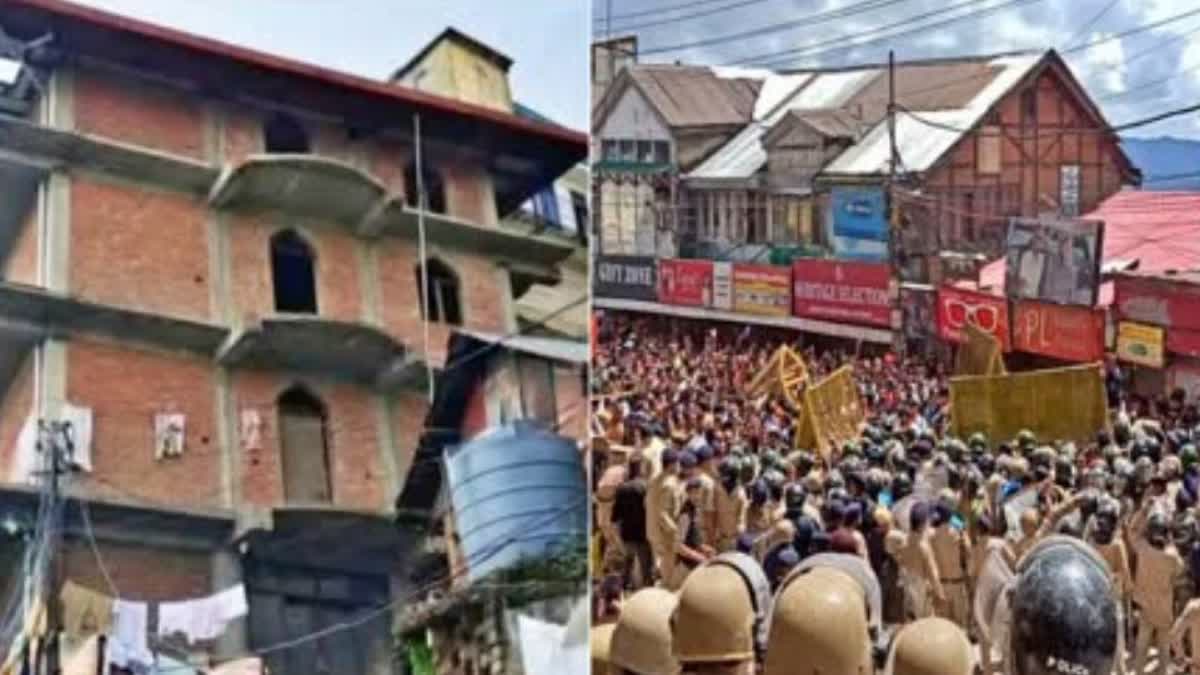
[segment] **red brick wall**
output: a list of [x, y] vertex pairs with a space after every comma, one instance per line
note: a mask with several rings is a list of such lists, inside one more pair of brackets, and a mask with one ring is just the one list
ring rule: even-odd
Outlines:
[[496, 226], [494, 204], [488, 203], [491, 198], [491, 191], [487, 189], [488, 176], [478, 166], [449, 163], [439, 166], [446, 183], [447, 198], [449, 215], [481, 225]]
[[[270, 256], [270, 237], [280, 229], [264, 216], [240, 214], [231, 218], [231, 264], [235, 305], [243, 317], [272, 315], [275, 311]], [[347, 321], [358, 321], [362, 319], [361, 299], [355, 241], [350, 234], [337, 230], [312, 228], [299, 231], [316, 250], [316, 270], [319, 314], [324, 317]]]
[[396, 397], [393, 413], [393, 431], [398, 463], [398, 485], [402, 485], [411, 466], [424, 426], [429, 407], [427, 398], [421, 393], [405, 393]]
[[[335, 504], [344, 508], [378, 510], [385, 502], [384, 474], [379, 451], [378, 424], [370, 392], [359, 387], [339, 384], [327, 385], [304, 382], [326, 405], [331, 479]], [[235, 407], [239, 412], [252, 407], [258, 410], [264, 423], [260, 450], [243, 451], [242, 479], [242, 498], [244, 502], [264, 506], [278, 506], [284, 504], [282, 449], [279, 441], [277, 397], [296, 380], [273, 372], [236, 372], [233, 382]]]
[[400, 195], [404, 194], [404, 170], [410, 157], [410, 149], [399, 144], [390, 142], [379, 142], [369, 145], [367, 152], [369, 169], [373, 175], [392, 191]]
[[21, 226], [21, 230], [5, 263], [3, 275], [4, 280], [32, 285], [37, 284], [37, 276], [38, 262], [37, 258], [38, 244], [37, 219], [37, 208], [33, 205], [27, 214]]
[[205, 117], [199, 100], [179, 90], [157, 84], [95, 70], [79, 69], [76, 74], [74, 94], [76, 127], [81, 132], [103, 136], [113, 140], [198, 159], [204, 159], [204, 137]]
[[[222, 505], [220, 475], [221, 452], [215, 426], [215, 387], [211, 363], [205, 360], [176, 354], [135, 350], [128, 347], [80, 339], [68, 343], [67, 398], [75, 404], [93, 408], [93, 474], [84, 480], [95, 493], [127, 499], [134, 497], [173, 505], [198, 507]], [[185, 450], [183, 456], [156, 461], [154, 449], [154, 414], [170, 409], [186, 415]]]
[[352, 144], [344, 128], [326, 124], [309, 124], [306, 126], [310, 135], [312, 150], [315, 154], [353, 164], [354, 153]]
[[6, 482], [14, 454], [17, 437], [28, 416], [33, 411], [34, 393], [34, 354], [32, 349], [27, 355], [18, 373], [9, 386], [0, 405], [0, 482]]
[[585, 440], [587, 431], [585, 422], [588, 410], [586, 394], [584, 390], [582, 377], [578, 369], [564, 365], [556, 365], [554, 370], [555, 398], [556, 396], [558, 433], [579, 440]]
[[77, 174], [71, 183], [71, 216], [70, 275], [72, 292], [86, 299], [184, 318], [207, 319], [209, 315], [208, 243], [204, 207], [197, 199], [180, 193], [138, 188], [132, 185], [104, 182]]
[[[98, 547], [105, 566], [123, 599], [150, 602], [174, 601], [211, 595], [211, 558], [205, 554], [98, 541]], [[65, 543], [63, 561], [64, 578], [90, 589], [107, 594], [111, 593], [89, 544], [83, 541], [73, 540]]]
[[250, 155], [263, 152], [262, 120], [259, 116], [249, 111], [237, 110], [231, 110], [226, 112], [224, 134], [224, 158], [226, 162], [237, 164]]

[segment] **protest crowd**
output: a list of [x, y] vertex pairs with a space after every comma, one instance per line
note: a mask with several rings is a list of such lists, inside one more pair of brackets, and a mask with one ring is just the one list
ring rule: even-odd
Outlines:
[[[1123, 673], [1200, 671], [1200, 544], [1195, 513], [1200, 482], [1200, 412], [1181, 390], [1153, 399], [1133, 395], [1115, 361], [1098, 368], [1110, 420], [1089, 439], [1043, 438], [1030, 428], [1005, 438], [952, 434], [951, 364], [852, 345], [841, 349], [802, 344], [794, 332], [608, 311], [597, 320], [592, 382], [595, 615], [593, 641], [595, 673], [800, 673]], [[810, 447], [797, 400], [757, 384], [782, 345], [803, 357], [809, 385], [849, 365], [863, 419], [854, 436], [827, 447]]]

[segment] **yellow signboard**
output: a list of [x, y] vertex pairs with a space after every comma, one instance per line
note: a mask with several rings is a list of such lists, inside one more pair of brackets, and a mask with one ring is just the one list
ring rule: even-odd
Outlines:
[[963, 329], [966, 340], [958, 349], [956, 357], [955, 370], [956, 375], [999, 375], [1007, 372], [1003, 361], [1001, 344], [995, 336], [982, 330], [967, 322]]
[[1062, 368], [1000, 375], [955, 377], [950, 381], [951, 415], [951, 432], [958, 437], [965, 437], [976, 432], [982, 432], [994, 439], [1013, 439], [1021, 429], [1029, 429], [1042, 438], [1049, 440], [1092, 441], [1099, 430], [1108, 427], [1108, 414], [1103, 371], [1100, 363]]
[[1162, 368], [1164, 364], [1164, 330], [1160, 327], [1129, 322], [1120, 322], [1118, 327], [1117, 342], [1117, 350], [1118, 358], [1124, 361], [1154, 368]]
[[819, 382], [807, 388], [804, 395], [807, 424], [815, 441], [816, 449], [826, 456], [843, 442], [857, 440], [865, 415], [865, 410], [860, 400], [857, 386], [853, 378], [852, 366], [844, 366]]

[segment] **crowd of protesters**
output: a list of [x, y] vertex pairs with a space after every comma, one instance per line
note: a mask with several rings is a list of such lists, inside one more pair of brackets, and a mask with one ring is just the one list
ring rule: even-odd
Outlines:
[[[1011, 570], [1037, 542], [1055, 533], [1088, 543], [1107, 564], [1136, 673], [1153, 661], [1158, 672], [1167, 672], [1171, 659], [1197, 655], [1191, 669], [1200, 675], [1200, 600], [1193, 601], [1200, 572], [1200, 543], [1195, 516], [1200, 479], [1200, 419], [1195, 402], [1179, 391], [1151, 399], [1130, 394], [1119, 365], [1107, 363], [1105, 373], [1111, 424], [1087, 442], [1064, 442], [1023, 431], [1014, 438], [949, 436], [949, 364], [858, 349], [821, 349], [799, 343], [794, 332], [609, 312], [599, 319], [592, 363], [597, 621], [614, 619], [627, 595], [647, 585], [679, 590], [691, 571], [723, 552], [738, 551], [754, 556], [774, 586], [811, 555], [828, 552], [856, 555], [867, 561], [882, 586], [884, 618], [893, 627], [934, 615], [954, 621], [986, 651], [996, 629], [973, 607], [989, 560], [1002, 560]], [[751, 392], [747, 387], [781, 345], [790, 345], [804, 358], [812, 381], [850, 364], [866, 415], [860, 437], [822, 453], [795, 443], [801, 417], [783, 395]], [[1119, 657], [1115, 671], [1126, 672], [1126, 660]]]

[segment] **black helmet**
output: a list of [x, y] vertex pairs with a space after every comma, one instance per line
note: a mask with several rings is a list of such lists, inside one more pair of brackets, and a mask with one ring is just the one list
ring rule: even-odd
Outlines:
[[1132, 437], [1132, 432], [1130, 427], [1127, 423], [1120, 421], [1113, 425], [1113, 438], [1116, 443], [1123, 447], [1128, 444]]
[[763, 478], [767, 485], [771, 498], [777, 501], [782, 499], [784, 486], [787, 479], [783, 473], [775, 469], [771, 469], [764, 472]]
[[1103, 497], [1098, 501], [1095, 517], [1095, 526], [1092, 533], [1094, 542], [1098, 545], [1108, 545], [1113, 541], [1120, 518], [1120, 502], [1113, 497]]
[[899, 473], [894, 478], [892, 482], [892, 495], [893, 501], [898, 501], [911, 494], [913, 489], [912, 480], [906, 473]]
[[737, 483], [741, 468], [741, 464], [740, 460], [732, 456], [728, 456], [722, 460], [718, 466], [718, 475], [723, 482]]
[[1070, 489], [1074, 487], [1075, 481], [1075, 473], [1073, 464], [1066, 458], [1061, 457], [1056, 460], [1054, 469], [1055, 481], [1057, 485], [1066, 489]]
[[1012, 617], [1007, 657], [1015, 675], [1059, 675], [1066, 673], [1085, 675], [1106, 675], [1112, 671], [1117, 649], [1116, 605], [1106, 564], [1085, 544], [1067, 537], [1051, 536], [1034, 547], [1019, 564], [1011, 599]]
[[801, 513], [805, 505], [807, 498], [807, 494], [803, 486], [799, 483], [792, 483], [785, 488], [784, 495], [784, 501], [786, 510], [788, 514]]
[[1166, 545], [1170, 529], [1168, 517], [1166, 513], [1160, 510], [1155, 510], [1150, 515], [1146, 523], [1145, 530], [1146, 539], [1154, 546], [1160, 548]]

